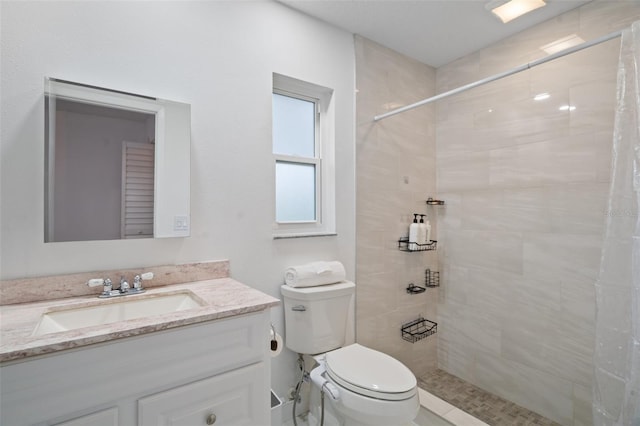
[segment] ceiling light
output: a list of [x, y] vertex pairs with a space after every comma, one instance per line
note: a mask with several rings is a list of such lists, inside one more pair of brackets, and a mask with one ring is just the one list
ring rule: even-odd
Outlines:
[[546, 5], [545, 0], [494, 0], [486, 4], [485, 8], [490, 11], [504, 23], [506, 23], [533, 10], [537, 9]]
[[577, 108], [575, 106], [571, 105], [564, 105], [558, 108], [560, 109], [558, 110], [563, 111], [573, 111]]
[[539, 101], [544, 100], [550, 98], [550, 94], [548, 93], [539, 93], [541, 94], [537, 94], [533, 99], [536, 101]]
[[571, 34], [571, 35], [561, 38], [545, 45], [539, 48], [544, 51], [550, 55], [571, 47], [581, 44], [586, 41], [575, 34]]

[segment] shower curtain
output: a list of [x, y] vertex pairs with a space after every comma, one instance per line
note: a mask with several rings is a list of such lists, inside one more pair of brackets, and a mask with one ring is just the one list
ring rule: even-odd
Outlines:
[[614, 131], [613, 148], [612, 177], [607, 210], [600, 272], [596, 287], [596, 345], [594, 355], [593, 417], [595, 426], [640, 426], [640, 204], [640, 20], [622, 33], [618, 75], [617, 102]]

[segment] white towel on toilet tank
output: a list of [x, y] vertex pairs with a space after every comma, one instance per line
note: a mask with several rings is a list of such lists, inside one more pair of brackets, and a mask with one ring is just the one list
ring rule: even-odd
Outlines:
[[346, 280], [346, 274], [345, 269], [341, 262], [337, 261], [319, 261], [287, 268], [285, 272], [285, 283], [292, 287], [308, 287], [332, 284]]

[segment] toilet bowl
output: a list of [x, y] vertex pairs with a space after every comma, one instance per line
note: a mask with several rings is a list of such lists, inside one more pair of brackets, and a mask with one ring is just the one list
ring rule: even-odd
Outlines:
[[[315, 389], [311, 394], [310, 408], [311, 414], [310, 425], [319, 425], [322, 414], [322, 398], [324, 397], [325, 426], [343, 425], [348, 426], [402, 426], [410, 424], [416, 416], [419, 409], [419, 402], [416, 379], [409, 369], [397, 360], [385, 354], [358, 344], [354, 344], [314, 357], [319, 364], [310, 372]], [[324, 388], [324, 396], [319, 393]]]

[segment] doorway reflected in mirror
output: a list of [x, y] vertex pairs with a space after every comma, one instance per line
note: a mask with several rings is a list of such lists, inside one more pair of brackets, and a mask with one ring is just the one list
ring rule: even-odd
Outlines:
[[153, 238], [153, 216], [155, 132], [155, 114], [89, 104], [71, 100], [51, 99], [48, 95], [44, 106], [46, 120], [56, 120], [45, 125], [45, 132], [56, 132], [53, 139], [46, 133], [47, 172], [45, 184], [49, 187], [47, 205], [48, 213], [45, 222], [46, 241], [68, 241], [105, 240], [125, 238]]
[[190, 105], [167, 100], [51, 78], [45, 78], [45, 125], [44, 242], [61, 242], [190, 236], [190, 194]]

